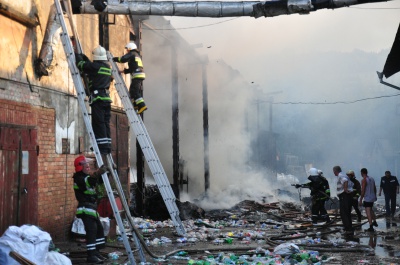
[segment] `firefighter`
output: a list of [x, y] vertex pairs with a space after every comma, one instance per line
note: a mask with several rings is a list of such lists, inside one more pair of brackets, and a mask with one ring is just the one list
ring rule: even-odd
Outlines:
[[111, 99], [108, 91], [112, 79], [110, 66], [107, 60], [106, 51], [104, 48], [99, 45], [92, 51], [93, 57], [93, 62], [91, 62], [85, 54], [75, 54], [76, 58], [76, 63], [80, 71], [86, 73], [88, 77], [88, 88], [90, 92], [89, 101], [92, 111], [92, 126], [98, 147], [101, 154], [106, 155], [111, 153], [111, 138], [110, 129], [111, 107]]
[[75, 172], [73, 176], [74, 182], [74, 187], [75, 196], [78, 202], [76, 217], [81, 218], [84, 224], [86, 235], [87, 262], [93, 264], [102, 264], [105, 258], [97, 251], [105, 246], [105, 239], [103, 227], [100, 221], [98, 212], [97, 211], [97, 200], [96, 185], [102, 183], [102, 179], [101, 175], [106, 172], [106, 168], [104, 165], [95, 172], [91, 173], [90, 164], [91, 160], [82, 155], [75, 159], [74, 164], [75, 168]]
[[138, 114], [140, 114], [147, 109], [147, 107], [144, 101], [142, 96], [143, 92], [143, 81], [145, 77], [142, 60], [138, 50], [136, 44], [130, 41], [125, 47], [127, 53], [121, 57], [114, 57], [113, 60], [118, 63], [128, 63], [128, 67], [119, 72], [126, 74], [131, 74], [131, 82], [129, 90], [130, 96], [132, 103]]
[[312, 223], [317, 224], [318, 219], [328, 222], [330, 221], [330, 219], [325, 208], [325, 201], [329, 200], [330, 195], [330, 191], [329, 184], [326, 178], [324, 178], [321, 171], [321, 175], [316, 168], [311, 168], [309, 172], [309, 178], [310, 182], [305, 184], [296, 184], [295, 187], [298, 188], [302, 187], [305, 188], [309, 188], [311, 191], [310, 196], [311, 194], [311, 199], [312, 203], [311, 207], [312, 217]]

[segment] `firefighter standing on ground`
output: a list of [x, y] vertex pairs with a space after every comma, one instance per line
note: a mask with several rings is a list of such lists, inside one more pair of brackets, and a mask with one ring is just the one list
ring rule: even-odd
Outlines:
[[325, 201], [329, 199], [330, 195], [330, 191], [329, 184], [325, 177], [322, 176], [322, 171], [319, 175], [317, 168], [311, 168], [309, 172], [311, 174], [308, 178], [311, 182], [304, 184], [296, 184], [295, 186], [296, 188], [305, 187], [311, 190], [310, 196], [311, 194], [312, 204], [311, 208], [312, 216], [312, 221], [315, 225], [319, 219], [329, 222], [330, 220], [329, 216], [325, 208]]
[[75, 196], [78, 202], [76, 214], [77, 217], [82, 219], [85, 228], [86, 234], [87, 262], [93, 264], [102, 264], [105, 258], [97, 251], [105, 246], [105, 240], [103, 227], [100, 221], [98, 212], [97, 211], [97, 200], [96, 185], [102, 183], [102, 179], [101, 175], [106, 172], [106, 168], [104, 165], [95, 172], [91, 174], [90, 164], [90, 160], [83, 155], [76, 158], [74, 162], [75, 170], [75, 174], [73, 175]]
[[111, 76], [111, 69], [107, 59], [106, 50], [100, 45], [93, 50], [93, 62], [91, 62], [85, 54], [75, 54], [76, 58], [76, 63], [80, 71], [87, 73], [89, 81], [88, 88], [90, 92], [89, 98], [89, 102], [92, 112], [92, 126], [98, 147], [101, 154], [111, 154], [111, 148], [110, 120], [111, 116], [111, 99], [108, 91], [112, 79]]
[[136, 44], [131, 42], [126, 45], [125, 48], [127, 51], [127, 53], [121, 57], [114, 57], [113, 60], [118, 63], [128, 63], [128, 68], [119, 72], [126, 74], [131, 74], [131, 82], [129, 92], [134, 108], [137, 109], [137, 113], [140, 114], [147, 109], [147, 107], [142, 97], [143, 91], [143, 81], [145, 77], [142, 60], [138, 50]]

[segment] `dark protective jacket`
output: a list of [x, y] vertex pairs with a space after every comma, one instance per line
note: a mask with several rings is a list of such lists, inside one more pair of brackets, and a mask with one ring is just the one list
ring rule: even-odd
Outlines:
[[303, 188], [304, 187], [310, 188], [311, 192], [310, 195], [318, 200], [327, 200], [330, 196], [330, 190], [329, 183], [325, 177], [319, 175], [317, 176], [310, 176], [307, 178], [311, 181], [309, 183], [303, 184]]
[[128, 63], [128, 68], [123, 70], [125, 74], [131, 74], [132, 79], [145, 79], [145, 74], [144, 72], [142, 60], [140, 55], [137, 51], [133, 50], [131, 50], [126, 54], [121, 57], [118, 58], [118, 62], [121, 63]]
[[399, 186], [399, 184], [398, 180], [396, 176], [392, 176], [388, 177], [384, 176], [382, 177], [381, 178], [380, 186], [383, 190], [385, 195], [386, 194], [396, 194], [397, 190], [397, 186]]
[[350, 178], [350, 179], [353, 183], [354, 184], [353, 189], [352, 195], [353, 197], [357, 197], [358, 198], [361, 194], [361, 185], [359, 181], [354, 177]]
[[76, 54], [76, 63], [80, 71], [86, 73], [89, 79], [88, 88], [91, 93], [90, 98], [91, 96], [90, 102], [92, 103], [98, 100], [106, 101], [107, 102], [112, 102], [107, 91], [109, 89], [112, 78], [111, 75], [111, 68], [108, 61], [99, 61], [97, 60], [92, 62], [83, 54]]
[[93, 174], [93, 177], [80, 171], [73, 174], [74, 184], [73, 189], [74, 187], [75, 196], [78, 202], [78, 206], [77, 208], [76, 215], [78, 218], [82, 215], [87, 215], [98, 219], [97, 206], [97, 199], [96, 186], [101, 183], [103, 183], [101, 176], [97, 172]]

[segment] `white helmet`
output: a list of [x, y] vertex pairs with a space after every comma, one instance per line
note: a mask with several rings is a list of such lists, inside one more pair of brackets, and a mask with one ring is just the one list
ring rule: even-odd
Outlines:
[[137, 49], [137, 45], [135, 43], [132, 42], [128, 43], [125, 47], [125, 49], [130, 50], [128, 51], [132, 50], [136, 50]]
[[103, 47], [99, 45], [99, 46], [96, 47], [92, 52], [93, 56], [93, 60], [107, 60], [106, 51]]
[[318, 170], [315, 168], [310, 168], [309, 173], [310, 176], [318, 176]]

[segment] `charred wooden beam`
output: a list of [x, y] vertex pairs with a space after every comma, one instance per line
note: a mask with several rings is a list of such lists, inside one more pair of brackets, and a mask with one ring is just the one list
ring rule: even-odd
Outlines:
[[0, 14], [1, 14], [25, 26], [29, 28], [33, 28], [39, 25], [39, 23], [37, 19], [37, 13], [33, 14], [36, 16], [33, 18], [28, 15], [24, 14], [13, 8], [5, 4], [0, 2]]

